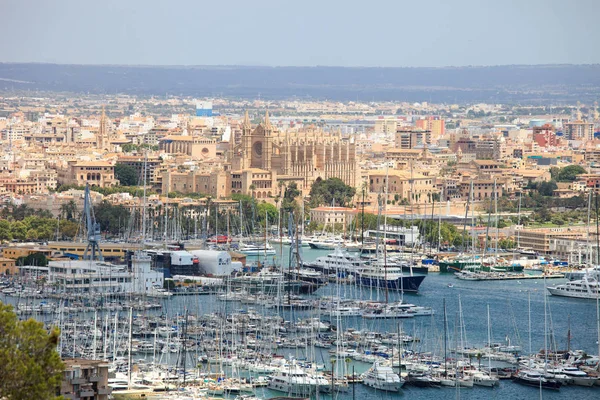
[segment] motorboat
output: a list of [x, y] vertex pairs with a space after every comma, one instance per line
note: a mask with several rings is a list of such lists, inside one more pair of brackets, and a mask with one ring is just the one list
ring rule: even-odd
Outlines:
[[301, 268], [293, 270], [286, 272], [286, 276], [290, 276], [293, 279], [320, 284], [326, 284], [328, 280], [327, 276], [326, 276], [320, 271], [310, 268]]
[[477, 386], [490, 387], [499, 386], [499, 379], [483, 371], [479, 370], [464, 370], [464, 374], [471, 377], [474, 385]]
[[240, 243], [239, 246], [238, 251], [244, 254], [252, 256], [260, 256], [275, 255], [276, 251], [269, 242], [264, 243], [260, 243], [256, 244], [248, 243]]
[[303, 395], [307, 395], [321, 391], [327, 391], [329, 388], [330, 382], [323, 376], [316, 374], [309, 374], [308, 372], [293, 363], [292, 365], [283, 367], [276, 373], [272, 375], [268, 385], [269, 389], [291, 394]]
[[562, 383], [556, 380], [552, 379], [545, 378], [542, 374], [537, 371], [533, 370], [522, 370], [517, 373], [513, 378], [515, 382], [523, 385], [547, 389], [559, 390], [562, 385]]
[[417, 292], [426, 275], [415, 275], [405, 274], [400, 267], [375, 264], [368, 266], [364, 266], [357, 274], [357, 280], [360, 286], [379, 288], [385, 288], [391, 290], [396, 290], [404, 292]]
[[363, 384], [374, 389], [392, 392], [398, 392], [404, 384], [404, 382], [398, 374], [389, 366], [383, 366], [375, 362], [371, 368], [362, 374]]
[[570, 379], [571, 379], [573, 384], [580, 386], [590, 387], [595, 385], [598, 378], [590, 376], [588, 374], [574, 366], [565, 366], [561, 368], [562, 373], [566, 375]]
[[563, 284], [560, 284], [553, 287], [547, 287], [548, 290], [552, 295], [557, 296], [587, 299], [598, 299], [600, 296], [600, 283], [593, 277], [586, 275], [580, 280], [570, 281]]

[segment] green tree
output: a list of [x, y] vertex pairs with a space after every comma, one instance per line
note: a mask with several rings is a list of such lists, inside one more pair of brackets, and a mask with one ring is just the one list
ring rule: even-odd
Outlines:
[[498, 243], [498, 246], [503, 249], [513, 249], [517, 246], [516, 245], [515, 241], [509, 238], [502, 238], [504, 239], [500, 239]]
[[26, 239], [27, 235], [28, 228], [26, 224], [25, 224], [21, 221], [17, 221], [12, 224], [11, 229], [11, 233], [14, 239], [22, 241]]
[[11, 230], [11, 225], [9, 221], [5, 220], [0, 220], [0, 241], [9, 241], [13, 239], [12, 233]]
[[127, 164], [117, 163], [114, 168], [115, 177], [119, 180], [121, 185], [126, 186], [134, 186], [138, 185], [138, 177], [137, 172], [135, 168]]
[[263, 202], [256, 205], [256, 217], [258, 222], [264, 227], [266, 215], [268, 217], [268, 221], [269, 225], [277, 224], [278, 220], [278, 209], [273, 205], [269, 203]]
[[76, 219], [78, 212], [77, 205], [74, 200], [70, 200], [70, 201], [60, 206], [60, 211], [62, 218], [66, 219], [70, 221]]
[[572, 182], [576, 180], [577, 175], [586, 173], [586, 170], [582, 166], [578, 165], [570, 165], [561, 169], [558, 174], [557, 180], [560, 182]]
[[311, 201], [311, 207], [316, 207], [322, 205], [332, 205], [334, 201], [337, 206], [344, 206], [349, 205], [356, 192], [356, 189], [347, 185], [339, 178], [330, 178], [326, 180], [322, 180], [321, 178], [318, 178], [313, 184], [310, 191]]
[[47, 266], [48, 262], [48, 258], [42, 253], [36, 252], [38, 253], [33, 253], [28, 255], [17, 258], [16, 264], [20, 266]]
[[96, 220], [100, 225], [101, 229], [106, 232], [116, 235], [120, 233], [120, 229], [129, 221], [130, 213], [123, 205], [113, 205], [107, 201], [103, 201], [94, 207], [94, 213]]
[[56, 399], [56, 390], [61, 383], [64, 366], [56, 349], [59, 338], [59, 331], [55, 328], [48, 333], [44, 327], [43, 323], [30, 319], [26, 321], [19, 321], [11, 306], [0, 303], [0, 356], [0, 398], [11, 400], [20, 400], [37, 399], [41, 400]]
[[543, 196], [552, 196], [554, 192], [558, 187], [556, 183], [557, 182], [551, 181], [547, 182], [542, 182], [537, 185], [537, 189], [539, 193]]

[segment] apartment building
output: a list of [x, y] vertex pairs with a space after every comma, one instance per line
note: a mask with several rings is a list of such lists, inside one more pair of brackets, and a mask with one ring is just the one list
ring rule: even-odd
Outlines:
[[64, 359], [65, 368], [61, 385], [57, 392], [57, 396], [61, 396], [65, 399], [74, 400], [108, 400], [112, 390], [108, 385], [109, 372], [108, 371], [109, 365], [104, 361], [81, 359]]
[[586, 230], [582, 228], [566, 227], [562, 227], [560, 228], [544, 228], [524, 229], [519, 231], [519, 242], [521, 247], [531, 249], [542, 255], [552, 255], [557, 250], [554, 244], [555, 239], [583, 239], [586, 234]]

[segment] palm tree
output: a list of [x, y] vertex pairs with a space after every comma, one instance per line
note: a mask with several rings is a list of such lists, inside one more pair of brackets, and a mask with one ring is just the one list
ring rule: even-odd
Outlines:
[[74, 220], [76, 215], [77, 215], [78, 211], [77, 205], [74, 200], [70, 200], [68, 203], [64, 204], [60, 207], [60, 212], [63, 218], [67, 220]]

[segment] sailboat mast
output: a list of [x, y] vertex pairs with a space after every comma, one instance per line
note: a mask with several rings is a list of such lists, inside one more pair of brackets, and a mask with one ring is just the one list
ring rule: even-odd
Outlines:
[[444, 297], [443, 301], [444, 319], [444, 371], [445, 377], [447, 374], [447, 318], [446, 301]]
[[598, 192], [596, 192], [596, 265], [600, 265], [600, 221], [598, 221]]
[[147, 200], [146, 191], [147, 181], [146, 183], [147, 169], [146, 171], [147, 165], [147, 150], [146, 150], [144, 159], [143, 176], [143, 201], [142, 208], [143, 206], [142, 213], [142, 246], [146, 240], [147, 208], [146, 202]]
[[361, 227], [361, 245], [365, 244], [364, 243], [364, 225], [365, 205], [365, 190], [363, 186], [362, 199], [362, 208]]
[[385, 293], [385, 301], [387, 305], [389, 297], [388, 289], [387, 272], [387, 205], [388, 197], [389, 175], [389, 162], [386, 165], [386, 176], [385, 195], [383, 208], [384, 210], [384, 241], [383, 245], [384, 253], [384, 271]]
[[[518, 220], [517, 224], [519, 227], [517, 230], [517, 247], [519, 250], [520, 246], [520, 235], [521, 215], [522, 195], [522, 191], [520, 192], [519, 193], [518, 213]], [[588, 233], [589, 231], [589, 220], [588, 222]]]
[[[596, 279], [596, 321], [598, 332], [598, 357], [600, 357], [600, 302], [599, 295], [600, 287]], [[600, 265], [600, 232], [598, 218], [598, 192], [596, 192], [596, 254], [598, 262], [596, 265]], [[598, 371], [600, 371], [600, 361], [598, 361]]]
[[474, 205], [473, 207], [474, 201], [474, 193], [473, 182], [471, 179], [470, 188], [470, 202], [472, 206], [471, 207], [471, 248], [473, 253], [477, 252], [476, 251], [476, 237], [475, 224]]
[[495, 240], [495, 252], [496, 256], [498, 255], [498, 251], [499, 231], [499, 227], [498, 222], [499, 218], [498, 211], [498, 202], [497, 187], [496, 178], [494, 181], [494, 194], [495, 222], [496, 237]]
[[465, 216], [463, 226], [463, 235], [462, 248], [463, 254], [467, 249], [467, 245], [465, 244], [466, 228], [467, 224], [468, 214], [470, 203], [470, 196], [468, 196], [467, 201], [467, 203], [465, 209]]
[[529, 290], [528, 295], [528, 323], [529, 349], [529, 353], [530, 357], [532, 353], [532, 341], [531, 337], [532, 333], [531, 320], [531, 293]]
[[[132, 311], [133, 309], [134, 308], [130, 307], [129, 318], [129, 325], [128, 346], [128, 389], [132, 388], [131, 387], [132, 373]], [[114, 354], [113, 357], [114, 359]]]
[[442, 206], [444, 202], [443, 199], [443, 186], [440, 193], [439, 211], [438, 216], [438, 249], [437, 247], [438, 256], [439, 258], [439, 253], [441, 250], [441, 218]]

